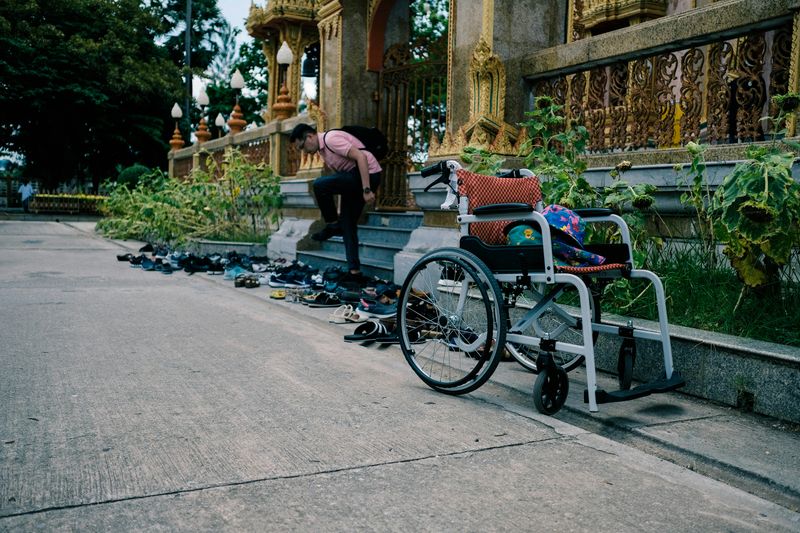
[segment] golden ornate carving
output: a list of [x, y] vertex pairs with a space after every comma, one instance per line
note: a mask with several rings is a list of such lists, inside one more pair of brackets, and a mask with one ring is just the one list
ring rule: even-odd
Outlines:
[[660, 147], [672, 146], [675, 129], [675, 97], [672, 86], [677, 71], [678, 61], [674, 52], [656, 56], [653, 84], [653, 96], [657, 105], [656, 116], [657, 120], [656, 127], [656, 144]]
[[586, 88], [587, 84], [586, 79], [587, 73], [581, 72], [570, 76], [569, 82], [569, 105], [567, 109], [571, 121], [576, 122], [580, 124], [584, 124], [584, 104], [586, 97]]
[[494, 17], [494, 0], [482, 0], [482, 24], [481, 35], [485, 42], [489, 44], [490, 50], [494, 41], [493, 37]]
[[[800, 15], [800, 11], [794, 13], [791, 34], [791, 46], [789, 72], [789, 77], [787, 91], [796, 93], [800, 91]], [[787, 134], [791, 136], [795, 135], [797, 130], [795, 113], [791, 115], [787, 121]]]
[[[773, 35], [772, 58], [772, 68], [770, 76], [770, 93], [773, 95], [784, 94], [788, 92], [790, 73], [791, 55], [792, 43], [791, 26], [776, 29]], [[771, 106], [772, 115], [778, 114], [773, 103]]]
[[342, 6], [339, 0], [334, 0], [325, 4], [319, 9], [318, 16], [318, 27], [321, 39], [328, 40], [338, 37], [341, 29], [341, 18]]
[[647, 146], [650, 133], [650, 126], [652, 113], [648, 104], [651, 100], [650, 88], [653, 66], [651, 58], [642, 58], [634, 61], [631, 70], [631, 80], [630, 84], [631, 98], [631, 115], [636, 118], [632, 121], [631, 146], [638, 148]]
[[[503, 147], [509, 155], [516, 140], [517, 129], [504, 122], [505, 110], [505, 92], [506, 80], [505, 69], [499, 57], [493, 54], [490, 44], [481, 36], [475, 46], [468, 70], [469, 84], [469, 123], [459, 130], [459, 136], [463, 134], [464, 144], [456, 144], [457, 154], [466, 145], [487, 150], [492, 146]], [[444, 141], [439, 149], [445, 150], [446, 143]]]
[[491, 46], [481, 37], [478, 41], [472, 55], [468, 73], [470, 81], [470, 119], [474, 120], [481, 116], [486, 116], [502, 120], [505, 113], [505, 90], [506, 82], [505, 69], [501, 60], [491, 52]]
[[627, 129], [628, 123], [627, 100], [628, 72], [628, 67], [626, 63], [618, 63], [611, 66], [609, 70], [609, 111], [608, 115], [610, 120], [609, 131], [609, 139], [611, 147], [625, 147], [627, 144]]
[[702, 50], [698, 48], [690, 48], [683, 56], [681, 60], [681, 74], [680, 107], [683, 114], [680, 119], [681, 141], [685, 143], [692, 141], [698, 141], [700, 134], [700, 126], [702, 115], [702, 91], [699, 80], [704, 71], [705, 57]]
[[607, 79], [606, 67], [601, 67], [596, 69], [591, 70], [589, 76], [589, 88], [587, 106], [589, 107], [585, 113], [585, 125], [589, 133], [589, 143], [588, 148], [593, 151], [600, 151], [604, 149], [606, 140], [605, 127], [606, 118], [604, 101], [606, 92]]
[[729, 72], [735, 61], [735, 51], [729, 42], [713, 43], [709, 48], [709, 58], [706, 113], [708, 126], [708, 139], [709, 143], [727, 142], [728, 136], [728, 110], [731, 99], [731, 91], [729, 85]]
[[328, 127], [327, 124], [327, 114], [320, 106], [313, 102], [309, 102], [307, 109], [307, 113], [309, 117], [314, 123], [316, 127], [317, 131], [326, 131]]
[[316, 16], [317, 0], [270, 0], [262, 7], [258, 7], [252, 4], [251, 5], [246, 25], [247, 33], [254, 37], [265, 40], [270, 38], [275, 32], [280, 30], [286, 23], [301, 26], [316, 22]]
[[584, 0], [572, 0], [571, 5], [568, 5], [568, 25], [567, 34], [568, 42], [574, 42], [584, 37], [584, 26], [582, 22], [583, 4]]
[[762, 75], [766, 50], [766, 42], [764, 33], [749, 34], [739, 40], [738, 53], [738, 71], [740, 75], [737, 81], [735, 96], [738, 107], [736, 116], [737, 120], [737, 135], [742, 140], [755, 140], [761, 137], [762, 131], [760, 120], [763, 106], [766, 101], [766, 84]]
[[606, 23], [621, 20], [628, 20], [633, 23], [663, 16], [667, 13], [667, 0], [582, 0], [582, 4], [579, 17], [573, 26], [577, 23], [585, 30], [591, 30]]

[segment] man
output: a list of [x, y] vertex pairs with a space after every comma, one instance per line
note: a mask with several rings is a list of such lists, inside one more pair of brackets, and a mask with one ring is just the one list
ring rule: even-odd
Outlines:
[[[323, 241], [335, 235], [342, 235], [344, 243], [346, 256], [350, 273], [357, 276], [361, 274], [358, 248], [359, 244], [357, 230], [358, 221], [365, 204], [375, 202], [375, 192], [380, 184], [382, 168], [372, 153], [364, 149], [364, 145], [354, 136], [341, 130], [333, 130], [317, 133], [315, 128], [307, 124], [298, 124], [290, 134], [290, 142], [294, 143], [297, 149], [309, 154], [318, 152], [325, 163], [335, 174], [320, 177], [314, 181], [313, 187], [318, 206], [326, 225], [322, 230], [312, 235], [312, 240]], [[341, 195], [340, 209], [342, 213], [337, 213], [334, 196]]]
[[25, 179], [22, 185], [19, 186], [18, 192], [21, 196], [21, 201], [24, 212], [27, 213], [29, 212], [29, 206], [30, 200], [34, 193], [33, 188], [29, 180]]

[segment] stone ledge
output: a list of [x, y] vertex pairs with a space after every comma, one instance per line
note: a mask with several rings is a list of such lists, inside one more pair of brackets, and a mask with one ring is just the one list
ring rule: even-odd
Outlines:
[[741, 35], [751, 30], [773, 28], [792, 18], [793, 10], [800, 8], [800, 0], [730, 0], [719, 2], [673, 15], [659, 18], [615, 31], [538, 51], [524, 56], [518, 59], [523, 76], [531, 78], [548, 77], [591, 69], [603, 65], [680, 49]]

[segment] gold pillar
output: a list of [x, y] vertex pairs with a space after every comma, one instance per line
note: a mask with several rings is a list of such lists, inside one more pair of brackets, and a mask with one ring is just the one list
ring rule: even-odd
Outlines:
[[[794, 12], [793, 20], [790, 62], [789, 69], [789, 75], [788, 92], [795, 93], [800, 92], [800, 11]], [[797, 135], [797, 115], [793, 113], [788, 117], [786, 126], [787, 130], [787, 136], [793, 136]]]

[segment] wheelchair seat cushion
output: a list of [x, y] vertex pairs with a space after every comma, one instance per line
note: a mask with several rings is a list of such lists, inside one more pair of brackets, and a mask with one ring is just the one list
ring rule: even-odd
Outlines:
[[[483, 205], [516, 203], [527, 204], [534, 206], [541, 201], [541, 191], [539, 181], [536, 177], [503, 178], [478, 174], [462, 169], [457, 170], [459, 194], [468, 198], [468, 213], [473, 214], [475, 209]], [[507, 221], [501, 221], [479, 222], [470, 224], [469, 233], [479, 238], [485, 243], [494, 245], [507, 243], [503, 231]]]

